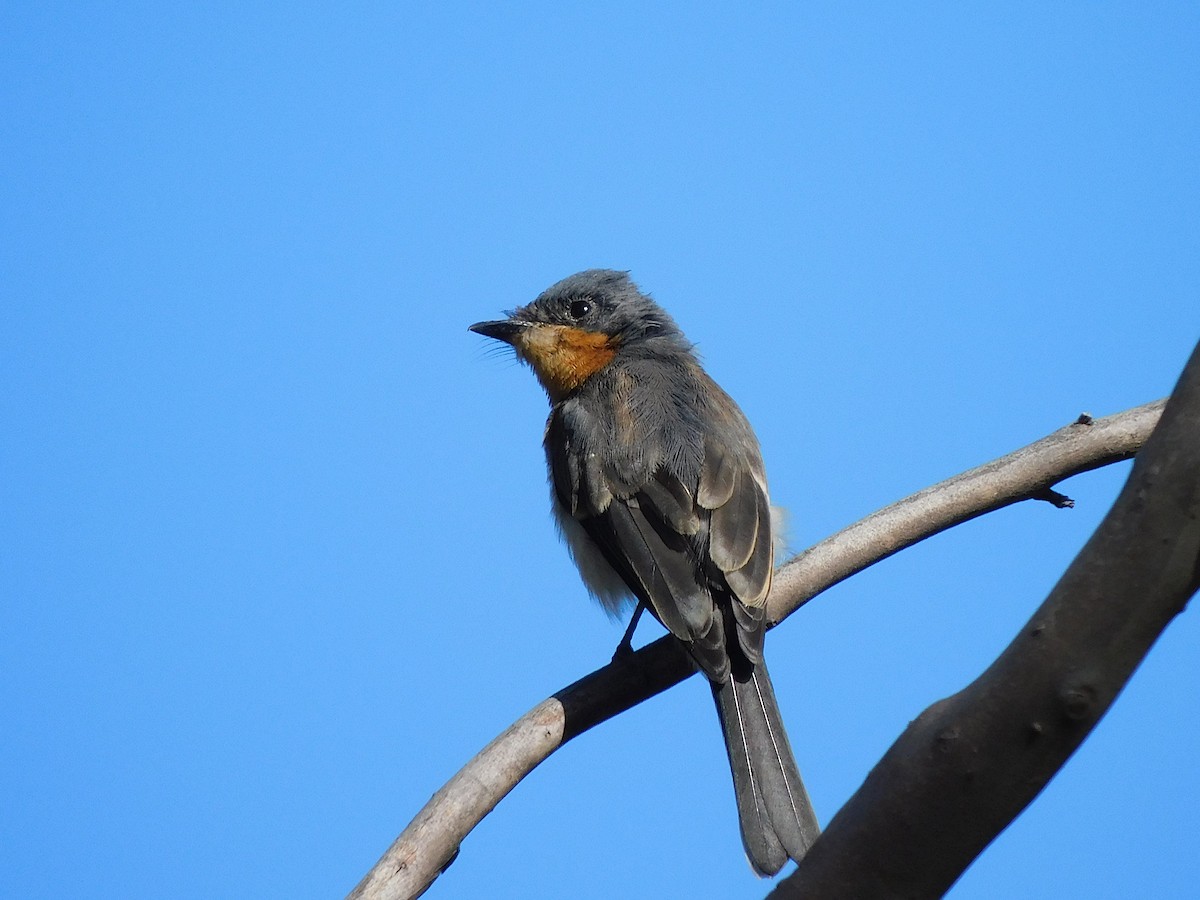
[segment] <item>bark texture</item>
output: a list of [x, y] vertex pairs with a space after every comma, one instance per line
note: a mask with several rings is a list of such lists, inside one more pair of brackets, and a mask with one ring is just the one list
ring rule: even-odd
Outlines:
[[[600, 669], [544, 700], [495, 739], [434, 795], [348, 897], [363, 900], [397, 900], [419, 896], [456, 857], [461, 841], [520, 780], [566, 741], [685, 679], [693, 669], [675, 641], [666, 637]], [[903, 548], [970, 518], [1026, 499], [1042, 499], [1063, 507], [1070, 501], [1050, 489], [1057, 482], [1076, 474], [1133, 456], [1146, 441], [1162, 411], [1162, 400], [1097, 421], [1086, 417], [1021, 450], [915, 494], [851, 526], [797, 556], [776, 571], [769, 603], [770, 620], [776, 623], [832, 585]], [[1094, 700], [1116, 692], [1109, 678], [1083, 673], [1055, 682], [1048, 708], [1062, 713], [1056, 717], [1043, 712], [1027, 720], [1045, 730], [1064, 716], [1081, 737], [1103, 708]], [[968, 741], [935, 728], [934, 750], [945, 755], [969, 754]], [[810, 893], [800, 881], [788, 886], [808, 896], [834, 896], [839, 894]], [[1050, 647], [1044, 622], [1034, 646]], [[805, 860], [811, 859], [826, 840], [823, 835]], [[827, 877], [835, 884], [842, 877], [829, 868]], [[1186, 553], [1173, 564], [1176, 570], [1187, 563]], [[850, 823], [849, 832], [860, 832], [864, 826]], [[1058, 651], [1042, 650], [1045, 657]], [[1073, 719], [1064, 710], [1076, 710]]]
[[996, 661], [977, 680], [953, 696], [932, 705], [908, 727], [834, 819], [794, 873], [774, 888], [771, 898], [939, 898], [997, 834], [1031, 802], [1095, 726], [1168, 624], [1200, 586], [1200, 347], [1194, 353], [1155, 430], [1141, 452], [1114, 506], [1035, 614]]

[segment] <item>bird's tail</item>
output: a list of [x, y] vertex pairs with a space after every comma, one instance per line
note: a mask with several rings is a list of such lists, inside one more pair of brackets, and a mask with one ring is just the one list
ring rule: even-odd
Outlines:
[[759, 662], [746, 673], [736, 673], [725, 683], [711, 683], [722, 727], [731, 768], [742, 837], [747, 855], [755, 871], [763, 875], [773, 875], [781, 869], [788, 858], [800, 860], [821, 832], [792, 753], [765, 665]]

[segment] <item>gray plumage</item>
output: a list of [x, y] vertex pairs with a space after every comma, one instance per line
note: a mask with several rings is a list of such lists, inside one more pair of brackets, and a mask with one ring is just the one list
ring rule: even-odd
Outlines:
[[532, 366], [553, 400], [544, 440], [556, 515], [586, 584], [612, 610], [624, 585], [685, 647], [712, 685], [729, 755], [743, 839], [751, 863], [759, 873], [775, 874], [789, 857], [800, 859], [820, 831], [794, 761], [762, 657], [765, 604], [771, 581], [774, 547], [765, 473], [756, 438], [740, 409], [700, 367], [692, 347], [673, 320], [621, 271], [589, 270], [562, 280], [503, 322], [481, 323], [472, 329], [511, 343]]

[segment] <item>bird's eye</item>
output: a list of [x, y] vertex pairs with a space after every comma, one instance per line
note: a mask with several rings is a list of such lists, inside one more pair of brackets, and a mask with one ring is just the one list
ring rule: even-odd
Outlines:
[[572, 318], [577, 319], [581, 319], [590, 313], [592, 309], [592, 304], [586, 300], [575, 300], [570, 304], [569, 311]]

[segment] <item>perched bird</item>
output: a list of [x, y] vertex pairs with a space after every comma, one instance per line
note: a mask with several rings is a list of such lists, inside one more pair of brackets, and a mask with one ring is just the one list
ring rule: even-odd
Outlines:
[[752, 866], [759, 874], [776, 874], [789, 857], [800, 860], [820, 831], [790, 748], [763, 658], [765, 605], [773, 570], [772, 518], [763, 463], [756, 437], [738, 406], [701, 368], [692, 346], [669, 315], [639, 289], [624, 271], [590, 270], [565, 278], [503, 320], [477, 323], [470, 330], [509, 344], [533, 370], [552, 403], [544, 443], [549, 466], [554, 514], [587, 587], [611, 613], [619, 611], [632, 593], [638, 604], [622, 645], [626, 649], [639, 614], [646, 608], [679, 640], [711, 684], [730, 762], [743, 841]]

